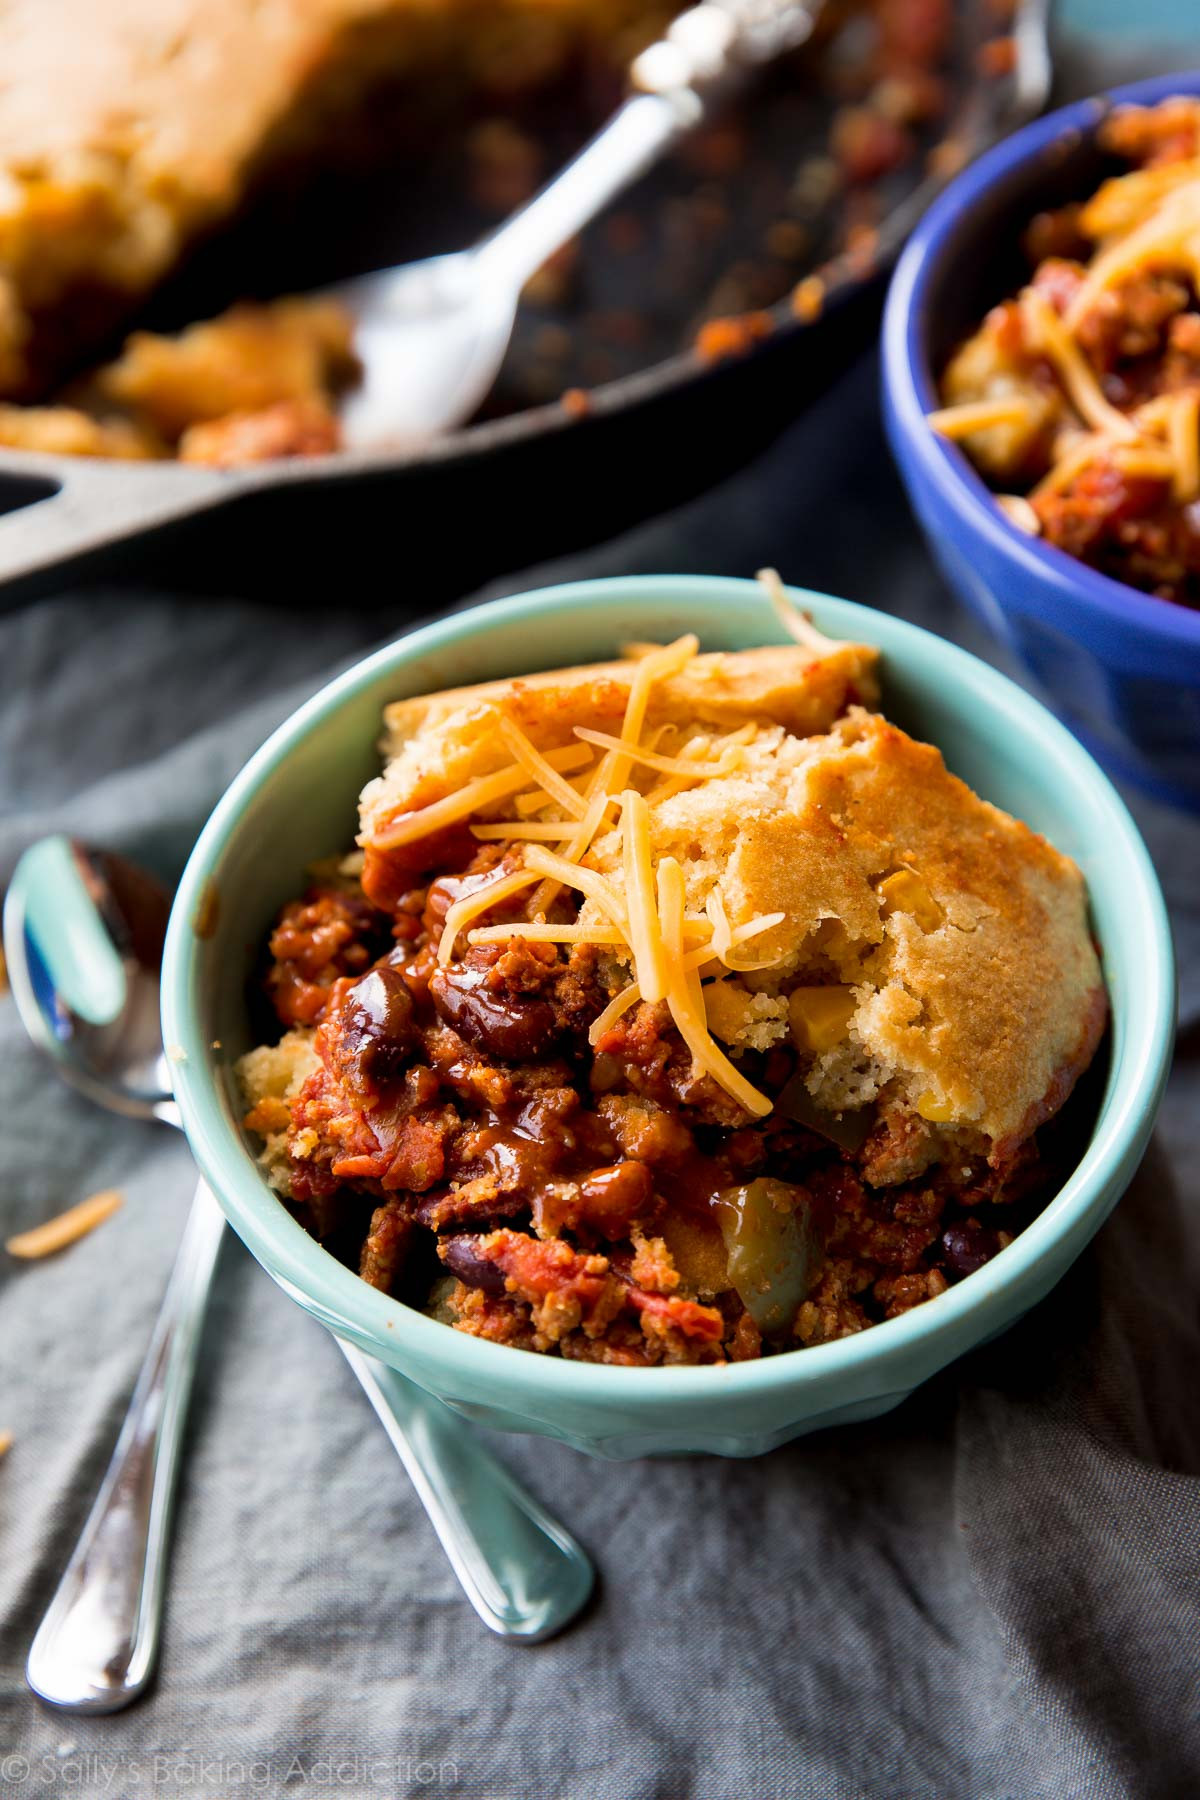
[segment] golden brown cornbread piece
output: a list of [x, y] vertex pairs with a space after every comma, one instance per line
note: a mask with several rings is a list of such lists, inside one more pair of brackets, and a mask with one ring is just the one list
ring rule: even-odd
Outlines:
[[404, 83], [407, 105], [386, 108], [390, 120], [418, 115], [425, 95], [462, 89], [521, 93], [554, 75], [581, 46], [657, 20], [670, 9], [651, 0], [260, 0], [8, 0], [0, 21], [0, 395], [30, 395], [129, 312], [200, 234], [229, 216], [261, 178], [302, 157], [343, 150], [372, 94]]
[[[833, 1112], [885, 1095], [944, 1128], [981, 1135], [1001, 1158], [1061, 1101], [1098, 1042], [1106, 1009], [1100, 971], [1088, 928], [1084, 884], [1076, 866], [1026, 826], [982, 800], [946, 769], [939, 750], [914, 740], [879, 716], [856, 708], [824, 737], [798, 742], [785, 736], [750, 747], [745, 772], [696, 786], [651, 810], [653, 856], [675, 855], [685, 867], [689, 908], [700, 911], [712, 886], [720, 889], [731, 923], [782, 910], [786, 920], [754, 943], [755, 954], [784, 954], [785, 962], [750, 983], [740, 1022], [709, 1013], [717, 1035], [761, 1046], [787, 1030], [783, 991], [798, 979], [850, 984], [856, 1004], [845, 1041], [814, 1060], [807, 1084], [816, 1101]], [[890, 912], [879, 885], [903, 869], [919, 879], [901, 889], [902, 904]], [[600, 869], [617, 867], [617, 848], [609, 838], [596, 843], [592, 860]]]
[[20, 406], [0, 403], [0, 446], [34, 453], [89, 457], [108, 457], [124, 460], [151, 460], [166, 455], [165, 448], [154, 434], [122, 415], [96, 416], [72, 405]]
[[262, 1141], [256, 1159], [270, 1184], [281, 1192], [289, 1192], [287, 1137], [291, 1106], [307, 1079], [320, 1067], [311, 1028], [296, 1028], [286, 1032], [277, 1045], [257, 1047], [241, 1057], [237, 1065], [238, 1080], [255, 1129]]
[[236, 305], [217, 318], [191, 326], [173, 337], [141, 331], [131, 334], [120, 356], [69, 388], [61, 404], [40, 407], [0, 404], [0, 445], [58, 455], [153, 459], [177, 454], [182, 460], [229, 466], [274, 456], [329, 453], [340, 445], [340, 431], [334, 407], [337, 395], [357, 374], [350, 318], [338, 304], [318, 299], [287, 298], [268, 303]]
[[267, 305], [242, 304], [213, 320], [193, 325], [174, 337], [139, 331], [130, 336], [119, 358], [97, 371], [94, 382], [102, 401], [128, 412], [168, 441], [175, 441], [190, 427], [238, 413], [253, 413], [283, 402], [323, 400], [351, 379], [358, 369], [352, 346], [352, 320], [337, 302], [286, 298]]
[[[619, 733], [636, 665], [634, 658], [459, 688], [394, 703], [385, 709], [385, 774], [364, 789], [361, 804], [362, 837], [367, 838], [398, 814], [428, 804], [511, 761], [511, 755], [496, 735], [497, 710], [510, 718], [543, 750], [574, 742], [574, 726]], [[877, 650], [841, 643], [822, 656], [796, 645], [699, 655], [678, 674], [657, 682], [651, 694], [646, 723], [717, 733], [735, 730], [749, 721], [775, 722], [797, 735], [825, 731], [850, 702], [877, 700]], [[487, 815], [505, 816], [505, 803]]]

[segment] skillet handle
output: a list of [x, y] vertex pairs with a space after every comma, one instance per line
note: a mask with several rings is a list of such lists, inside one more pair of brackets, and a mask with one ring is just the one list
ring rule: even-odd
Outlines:
[[11, 606], [62, 584], [89, 564], [105, 558], [121, 544], [232, 497], [242, 484], [226, 473], [162, 463], [111, 462], [98, 459], [6, 454], [0, 451], [0, 608]]

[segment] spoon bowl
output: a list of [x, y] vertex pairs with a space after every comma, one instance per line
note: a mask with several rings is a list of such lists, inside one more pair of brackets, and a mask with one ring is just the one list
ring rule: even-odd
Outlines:
[[92, 1101], [127, 1116], [179, 1124], [159, 1023], [159, 977], [170, 895], [154, 877], [118, 856], [67, 837], [52, 837], [34, 846], [24, 857], [4, 903], [4, 940], [9, 976], [20, 1014], [31, 1038], [54, 1063], [62, 1078]]
[[353, 319], [355, 349], [363, 370], [362, 381], [343, 399], [340, 416], [344, 440], [348, 447], [370, 448], [386, 441], [394, 447], [421, 441], [468, 419], [490, 391], [508, 346], [515, 318], [519, 289], [504, 281], [482, 279], [475, 253], [469, 251], [429, 259], [346, 282], [329, 292]]

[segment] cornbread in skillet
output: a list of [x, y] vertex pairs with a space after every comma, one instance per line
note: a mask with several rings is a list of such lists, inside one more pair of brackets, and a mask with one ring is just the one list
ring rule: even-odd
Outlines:
[[[12, 0], [0, 9], [0, 402], [0, 445], [45, 453], [143, 458], [173, 456], [220, 466], [338, 450], [337, 379], [319, 394], [275, 396], [160, 430], [139, 403], [113, 402], [106, 377], [73, 380], [116, 342], [155, 290], [182, 267], [206, 282], [189, 253], [252, 208], [254, 241], [279, 241], [278, 199], [287, 200], [290, 238], [326, 243], [321, 176], [390, 169], [401, 208], [498, 220], [524, 202], [583, 132], [616, 104], [627, 62], [681, 10], [680, 0]], [[519, 342], [495, 403], [508, 412], [559, 398], [573, 418], [587, 412], [581, 395], [678, 349], [677, 328], [705, 361], [742, 352], [772, 327], [768, 307], [784, 298], [803, 268], [837, 247], [859, 273], [874, 255], [892, 173], [919, 166], [947, 109], [955, 40], [953, 0], [826, 0], [782, 116], [771, 92], [761, 116], [756, 95], [688, 145], [692, 192], [609, 220], [611, 253], [651, 255], [629, 307], [596, 306], [608, 280], [573, 279], [579, 245], [568, 244], [530, 281], [525, 298], [547, 327]], [[794, 292], [797, 313], [811, 320], [825, 304], [826, 274], [808, 273]], [[809, 154], [809, 114], [826, 105], [821, 154]], [[221, 350], [187, 333], [187, 356], [211, 355], [219, 387]], [[291, 201], [312, 188], [317, 210], [301, 223], [291, 217]], [[794, 181], [778, 183], [778, 160], [794, 142]], [[732, 231], [747, 186], [763, 203]], [[259, 268], [239, 276], [249, 288], [272, 278], [265, 250]], [[335, 210], [357, 218], [357, 188]], [[24, 419], [12, 402], [38, 407]]]
[[[347, 138], [393, 131], [397, 115], [419, 137], [424, 110], [459, 88], [514, 95], [548, 80], [584, 43], [619, 33], [638, 20], [652, 27], [667, 9], [630, 0], [268, 0], [7, 0], [0, 22], [0, 396], [30, 398], [127, 315], [199, 237], [234, 214], [252, 188], [295, 162], [342, 152]], [[403, 88], [404, 106], [382, 103]]]
[[36, 451], [143, 459], [168, 458], [226, 466], [282, 456], [325, 454], [341, 446], [335, 400], [357, 375], [350, 318], [332, 301], [295, 298], [260, 304], [241, 303], [214, 320], [193, 325], [173, 337], [139, 330], [130, 336], [120, 356], [66, 391], [57, 404], [38, 407], [0, 404], [0, 446]]
[[387, 709], [384, 772], [362, 794], [360, 848], [284, 910], [271, 937], [267, 987], [285, 1034], [242, 1060], [241, 1077], [265, 1173], [304, 1224], [373, 1283], [476, 1335], [535, 1351], [636, 1365], [741, 1359], [847, 1335], [935, 1296], [996, 1254], [1044, 1199], [1055, 1169], [1040, 1158], [1036, 1131], [1065, 1101], [1102, 1035], [1105, 1000], [1078, 869], [1028, 828], [973, 795], [939, 756], [880, 716], [875, 652], [798, 627], [800, 644], [703, 657], [693, 640], [637, 649], [626, 661], [437, 694]]

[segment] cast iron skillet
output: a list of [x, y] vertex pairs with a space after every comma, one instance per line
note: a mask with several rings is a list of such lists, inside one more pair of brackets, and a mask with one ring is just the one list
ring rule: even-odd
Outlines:
[[[601, 540], [708, 487], [764, 448], [874, 337], [886, 271], [943, 177], [926, 175], [913, 184], [882, 220], [869, 267], [842, 258], [825, 266], [826, 301], [817, 319], [802, 323], [784, 301], [772, 309], [774, 330], [745, 355], [708, 365], [692, 349], [590, 390], [587, 415], [572, 419], [557, 402], [471, 425], [415, 453], [349, 453], [220, 471], [171, 463], [127, 463], [0, 450], [0, 604], [10, 605], [81, 580], [150, 579], [168, 567], [173, 588], [265, 593], [303, 604], [333, 602], [352, 585], [358, 602], [376, 592], [382, 605], [436, 606], [503, 572]], [[964, 0], [956, 81], [942, 136], [970, 158], [1043, 107], [1051, 83], [1045, 33], [1050, 0], [1018, 0], [1015, 23], [1016, 68], [1005, 80], [978, 78], [975, 52], [996, 27], [988, 0]], [[174, 324], [213, 314], [244, 286], [247, 235], [233, 234], [225, 266], [201, 263], [198, 281], [185, 272]], [[317, 264], [289, 259], [285, 292], [336, 280], [357, 269], [319, 265], [328, 237], [309, 230]], [[376, 266], [398, 258], [393, 243], [382, 246]], [[399, 253], [421, 254], [438, 245], [415, 244]]]

